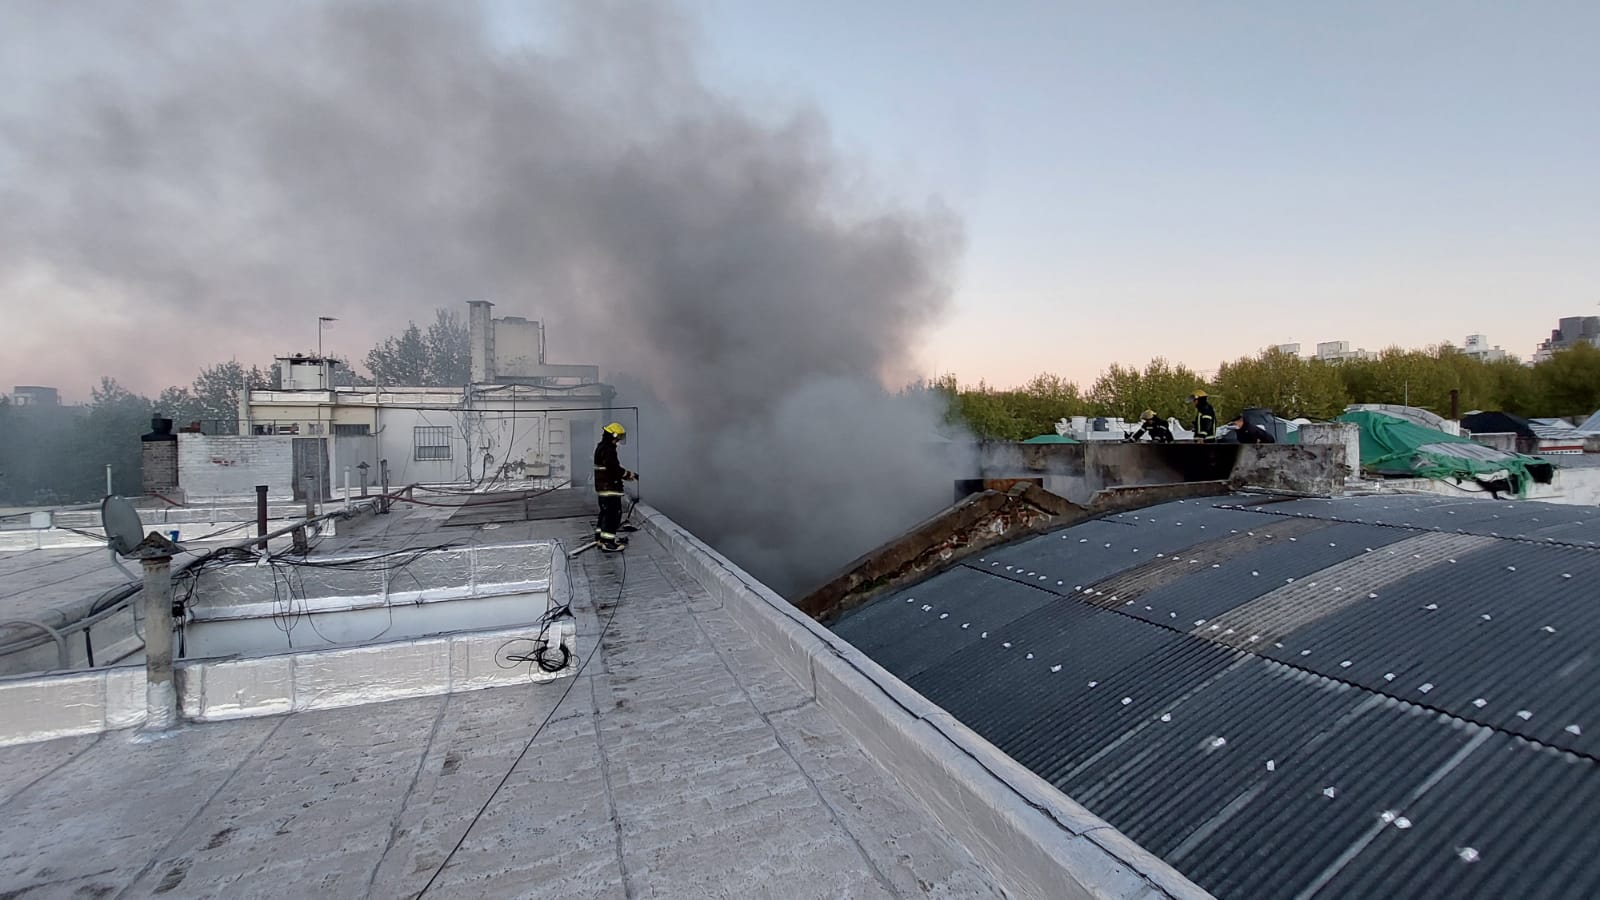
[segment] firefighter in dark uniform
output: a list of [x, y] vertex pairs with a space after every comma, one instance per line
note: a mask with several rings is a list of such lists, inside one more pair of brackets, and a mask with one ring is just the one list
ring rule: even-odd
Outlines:
[[1209, 442], [1215, 439], [1217, 427], [1216, 415], [1205, 391], [1196, 389], [1191, 395], [1190, 399], [1196, 408], [1195, 430], [1195, 439], [1200, 442]]
[[1235, 438], [1239, 443], [1248, 444], [1275, 443], [1275, 438], [1271, 433], [1251, 422], [1249, 422], [1242, 413], [1229, 423], [1235, 429], [1234, 434]]
[[604, 427], [602, 437], [594, 452], [594, 482], [598, 498], [599, 518], [596, 540], [601, 550], [608, 552], [621, 552], [624, 548], [617, 534], [622, 528], [622, 500], [624, 496], [623, 482], [637, 480], [637, 474], [620, 465], [617, 448], [626, 438], [626, 432], [622, 424], [612, 423]]
[[1174, 438], [1169, 427], [1165, 421], [1157, 416], [1153, 410], [1148, 409], [1142, 414], [1139, 430], [1126, 438], [1126, 442], [1137, 442], [1148, 433], [1152, 442], [1157, 443], [1172, 443]]

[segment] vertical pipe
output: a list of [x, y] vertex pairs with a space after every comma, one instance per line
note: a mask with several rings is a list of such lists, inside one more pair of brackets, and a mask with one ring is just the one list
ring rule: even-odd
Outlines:
[[343, 471], [343, 485], [344, 509], [348, 512], [351, 505], [350, 470], [347, 465]]
[[379, 513], [389, 513], [391, 501], [389, 497], [389, 467], [386, 459], [380, 459], [380, 480], [381, 500]]
[[256, 493], [256, 516], [258, 536], [262, 538], [258, 545], [259, 549], [263, 551], [267, 550], [268, 543], [265, 539], [268, 529], [268, 503], [267, 499], [268, 485], [256, 485], [255, 489]]
[[144, 570], [142, 601], [145, 607], [145, 649], [147, 673], [147, 712], [144, 728], [152, 730], [165, 730], [178, 724], [178, 699], [174, 682], [172, 597], [169, 555], [142, 559]]
[[106, 493], [108, 497], [113, 495], [113, 489], [112, 466], [108, 463], [105, 467]]

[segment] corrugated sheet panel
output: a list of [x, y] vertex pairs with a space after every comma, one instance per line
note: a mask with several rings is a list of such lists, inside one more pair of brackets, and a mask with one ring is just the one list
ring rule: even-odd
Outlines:
[[1283, 639], [1283, 646], [1263, 649], [1262, 653], [1495, 728], [1585, 753], [1600, 752], [1600, 598], [1593, 585], [1600, 583], [1600, 555], [1593, 551], [1499, 541], [1479, 551], [1457, 557], [1418, 561], [1419, 570], [1355, 607], [1339, 611]]
[[931, 666], [942, 664], [950, 657], [1040, 607], [1061, 599], [1055, 594], [962, 566], [940, 575], [892, 602], [870, 604], [866, 610], [839, 623], [838, 632], [904, 681]]
[[1592, 896], [1600, 888], [1600, 847], [1582, 814], [1600, 795], [1600, 592], [1600, 551], [1541, 542], [1546, 535], [1594, 535], [1600, 514], [1539, 504], [1404, 497], [1372, 497], [1227, 508], [1231, 501], [1174, 504], [1081, 525], [1006, 547], [869, 606], [842, 621], [836, 630], [1010, 755], [1220, 896]]
[[[1342, 856], [1381, 827], [1385, 811], [1403, 814], [1414, 791], [1473, 741], [1474, 729], [1416, 707], [1370, 696], [1337, 719], [1328, 730], [1290, 752], [1257, 763], [1262, 778], [1167, 857], [1203, 887], [1221, 897], [1292, 898], [1339, 861]], [[1386, 765], [1371, 765], [1371, 760], [1384, 760]]]
[[[1249, 659], [1162, 708], [1151, 711], [1143, 729], [1056, 782], [1063, 791], [1107, 819], [1147, 849], [1165, 857], [1241, 795], [1271, 775], [1265, 762], [1285, 758], [1325, 730], [1362, 700], [1364, 695], [1338, 683], [1318, 679], [1257, 659]], [[1252, 827], [1246, 819], [1237, 824]]]
[[[1081, 682], [1053, 694], [1033, 712], [1015, 711], [1011, 721], [1012, 732], [1000, 747], [1016, 760], [1058, 786], [1069, 782], [1081, 768], [1129, 740], [1133, 740], [1180, 700], [1249, 659], [1244, 654], [1200, 640], [1181, 637], [1161, 645], [1156, 653], [1140, 660], [1101, 667], [1090, 665]], [[1124, 617], [1129, 627], [1145, 632], [1163, 633]], [[988, 728], [1000, 733], [1001, 729], [988, 724]]]
[[1254, 508], [1259, 513], [1283, 516], [1307, 516], [1315, 518], [1334, 518], [1361, 523], [1381, 523], [1390, 527], [1432, 530], [1545, 542], [1565, 542], [1587, 547], [1600, 546], [1600, 514], [1592, 507], [1558, 505], [1523, 501], [1436, 497], [1427, 495], [1393, 495], [1385, 496], [1342, 498], [1334, 501], [1303, 499]]
[[1018, 580], [1031, 579], [1040, 584], [1070, 586], [1087, 584], [1138, 565], [1160, 553], [1170, 553], [1248, 529], [1259, 519], [1247, 512], [1216, 508], [1211, 501], [1162, 505], [1150, 513], [1133, 513], [1087, 522], [1066, 530], [1043, 535], [992, 551], [986, 557], [984, 566]]
[[1149, 658], [1184, 639], [1178, 633], [1145, 627], [1121, 615], [1089, 607], [1068, 599], [1060, 599], [1004, 626], [983, 633], [983, 637], [906, 679], [910, 685], [928, 697], [943, 697], [948, 711], [1005, 749], [1042, 724], [1049, 730], [1049, 742], [1058, 741], [1060, 730], [1083, 727], [1080, 721], [1060, 718], [1057, 709], [1092, 691], [1091, 682], [1110, 681], [1127, 667], [1139, 667]]
[[[1191, 576], [1147, 593], [1123, 607], [1131, 614], [1152, 622], [1188, 630], [1284, 585], [1292, 584], [1336, 563], [1382, 548], [1408, 536], [1403, 530], [1342, 523], [1315, 532], [1315, 537], [1267, 546], [1223, 564], [1207, 564], [1205, 552], [1195, 553], [1200, 560]], [[1270, 533], [1275, 522], [1269, 519], [1260, 531]]]
[[1397, 817], [1379, 827], [1369, 843], [1333, 875], [1318, 897], [1397, 897], [1592, 898], [1600, 895], [1600, 829], [1594, 828], [1594, 810], [1600, 806], [1600, 783], [1594, 762], [1497, 734], [1411, 802], [1396, 808]]

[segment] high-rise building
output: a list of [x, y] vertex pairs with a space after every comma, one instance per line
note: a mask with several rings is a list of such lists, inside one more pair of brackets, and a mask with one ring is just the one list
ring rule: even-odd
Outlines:
[[1328, 341], [1318, 343], [1315, 359], [1325, 362], [1343, 362], [1351, 360], [1360, 360], [1372, 358], [1376, 355], [1364, 349], [1352, 350], [1348, 341]]
[[1579, 343], [1587, 343], [1594, 346], [1600, 346], [1600, 316], [1586, 316], [1582, 317], [1564, 317], [1558, 320], [1558, 327], [1552, 330], [1550, 338], [1540, 343], [1534, 355], [1534, 362], [1541, 362], [1547, 360], [1556, 352], [1570, 348]]
[[1471, 334], [1466, 337], [1465, 343], [1461, 350], [1464, 355], [1471, 357], [1482, 362], [1498, 362], [1504, 360], [1508, 354], [1499, 346], [1490, 346], [1487, 337], [1481, 334]]

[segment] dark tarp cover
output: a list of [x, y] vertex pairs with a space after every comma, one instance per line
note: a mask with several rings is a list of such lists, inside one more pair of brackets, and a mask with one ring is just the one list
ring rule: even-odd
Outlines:
[[1478, 412], [1462, 416], [1461, 424], [1464, 429], [1474, 434], [1491, 434], [1514, 433], [1523, 438], [1538, 438], [1529, 420], [1522, 417], [1502, 412]]

